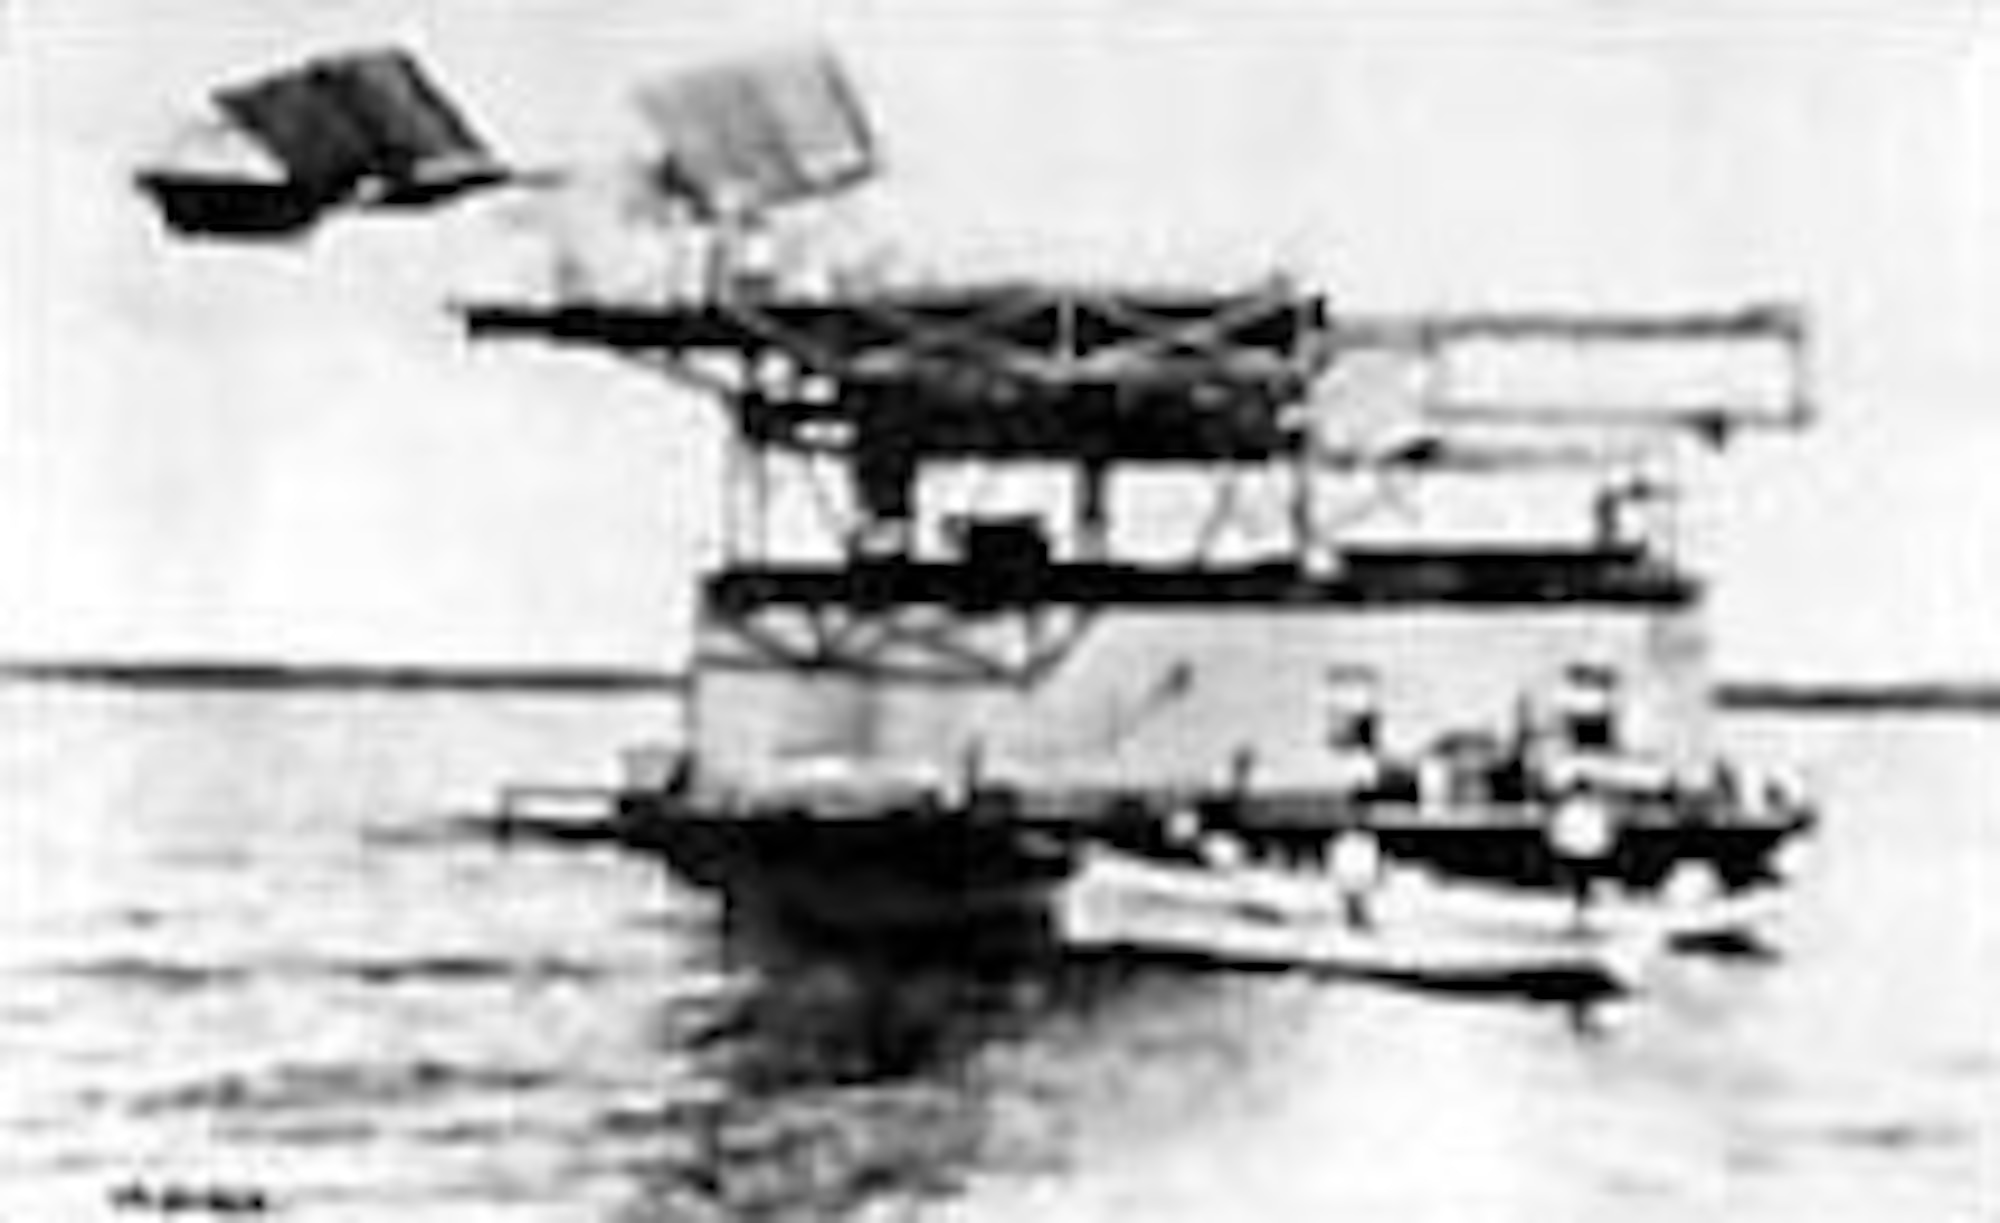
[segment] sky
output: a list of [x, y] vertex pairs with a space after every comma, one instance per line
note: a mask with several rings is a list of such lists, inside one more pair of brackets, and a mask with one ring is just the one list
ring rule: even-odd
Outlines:
[[1158, 0], [781, 3], [647, 0], [203, 0], [0, 0], [0, 654], [668, 666], [679, 659], [715, 452], [698, 410], [639, 371], [589, 353], [466, 343], [443, 303], [512, 275], [530, 236], [504, 202], [417, 218], [349, 218], [292, 247], [173, 243], [126, 180], [212, 88], [319, 52], [392, 43], [414, 48], [502, 152], [526, 164], [610, 165], [644, 147], [630, 92], [647, 75], [808, 38], [831, 45], [857, 77], [883, 133], [887, 173], [841, 214], [848, 234], [885, 234], [942, 268], [1015, 267], [1065, 277], [1239, 277], [1286, 267], [1351, 309], [1682, 306], [1796, 297], [1813, 313], [1822, 421], [1809, 435], [1745, 444], [1718, 490], [1717, 639], [1732, 674], [1879, 678], [2000, 673], [2000, 332], [2000, 8], [1970, 0], [1496, 0], [1487, 4]]

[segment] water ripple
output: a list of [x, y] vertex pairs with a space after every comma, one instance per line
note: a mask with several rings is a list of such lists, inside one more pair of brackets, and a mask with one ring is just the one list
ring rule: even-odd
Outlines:
[[127, 1106], [138, 1115], [191, 1111], [272, 1113], [431, 1102], [446, 1093], [520, 1093], [549, 1090], [565, 1082], [560, 1069], [547, 1067], [515, 1067], [421, 1059], [403, 1063], [285, 1063], [248, 1072], [229, 1072], [131, 1096]]
[[1830, 762], [1826, 890], [1808, 895], [1780, 956], [1696, 961], [1667, 975], [1586, 1041], [1546, 1009], [1128, 956], [1057, 956], [1014, 963], [854, 954], [753, 936], [649, 862], [559, 829], [473, 827], [437, 813], [522, 776], [587, 776], [659, 710], [587, 700], [150, 695], [0, 709], [0, 732], [26, 726], [63, 750], [0, 763], [0, 807], [34, 814], [11, 844], [0, 936], [0, 1219], [213, 1214], [205, 1188], [254, 1190], [272, 1215], [308, 1221], [502, 1219], [631, 1223], [673, 1219], [1521, 1217], [1776, 1220], [1824, 1211], [1864, 1217], [1976, 1218], [1981, 1158], [1999, 1132], [1991, 1029], [1989, 798], [2000, 727], [1768, 725], [1763, 733]]

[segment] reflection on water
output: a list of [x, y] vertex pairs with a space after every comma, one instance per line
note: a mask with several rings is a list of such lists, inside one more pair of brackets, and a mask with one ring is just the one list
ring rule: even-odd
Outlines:
[[1748, 719], [1735, 728], [1749, 747], [1819, 769], [1830, 829], [1776, 960], [1689, 959], [1659, 973], [1643, 994], [1581, 1031], [1545, 1007], [1096, 958], [964, 962], [811, 947], [726, 930], [711, 899], [679, 889], [652, 864], [600, 845], [493, 841], [459, 819], [509, 779], [600, 780], [618, 742], [648, 736], [667, 714], [654, 697], [129, 693], [29, 685], [0, 691], [0, 797], [8, 824], [0, 912], [0, 1219], [231, 1217], [563, 1220], [1013, 1218], [1107, 1219], [1971, 1217], [1996, 1163], [2000, 922], [1987, 898], [2000, 853], [1984, 807], [2000, 772], [2000, 723]]

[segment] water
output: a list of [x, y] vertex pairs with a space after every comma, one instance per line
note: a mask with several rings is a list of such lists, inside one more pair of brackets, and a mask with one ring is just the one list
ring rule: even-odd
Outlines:
[[1644, 996], [1582, 1029], [1548, 1006], [1424, 995], [1289, 977], [1208, 975], [1098, 963], [1009, 970], [871, 965], [724, 938], [711, 901], [610, 847], [497, 842], [462, 821], [508, 779], [604, 780], [616, 748], [670, 721], [660, 698], [326, 693], [186, 693], [22, 685], [0, 688], [0, 1220], [273, 1216], [302, 1220], [1007, 1219], [1975, 1219], [2000, 1209], [2000, 823], [2000, 721], [1740, 718], [1731, 729], [1744, 748], [1815, 772], [1831, 816], [1814, 880], [1798, 893], [1779, 962], [1685, 962], [1661, 973]]

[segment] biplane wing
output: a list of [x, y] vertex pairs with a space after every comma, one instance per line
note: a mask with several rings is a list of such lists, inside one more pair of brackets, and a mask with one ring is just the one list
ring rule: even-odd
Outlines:
[[226, 237], [286, 237], [306, 232], [329, 211], [345, 206], [414, 207], [437, 203], [510, 177], [457, 108], [410, 54], [398, 49], [380, 49], [318, 58], [280, 72], [217, 90], [211, 98], [219, 117], [207, 123], [254, 143], [264, 154], [270, 169], [188, 164], [184, 159], [143, 168], [135, 175], [138, 186], [155, 201], [170, 228], [181, 234]]
[[756, 210], [836, 193], [872, 177], [878, 168], [876, 140], [858, 94], [837, 60], [824, 50], [806, 49], [688, 69], [644, 84], [637, 93], [637, 106], [658, 140], [664, 183], [713, 213]]

